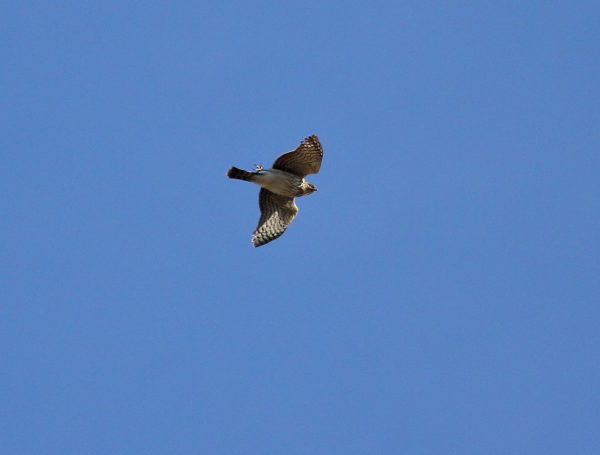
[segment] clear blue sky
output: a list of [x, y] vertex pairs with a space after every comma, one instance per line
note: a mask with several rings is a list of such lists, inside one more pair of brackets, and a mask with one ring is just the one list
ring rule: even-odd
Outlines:
[[[342, 454], [599, 454], [600, 446], [600, 5], [591, 1], [227, 2], [78, 1], [4, 2], [0, 10], [1, 63], [0, 249], [0, 447], [9, 455], [84, 454]], [[268, 165], [310, 133], [318, 135], [326, 151], [321, 172], [310, 178], [320, 191], [299, 200], [300, 214], [282, 238], [255, 250], [249, 240], [258, 219], [257, 187], [224, 177], [229, 166]]]

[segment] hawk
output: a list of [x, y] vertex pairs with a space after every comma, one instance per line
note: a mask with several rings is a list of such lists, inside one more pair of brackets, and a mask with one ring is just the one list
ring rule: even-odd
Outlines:
[[260, 165], [256, 165], [254, 172], [231, 167], [227, 173], [228, 178], [248, 181], [261, 186], [259, 194], [259, 206], [261, 215], [256, 229], [253, 233], [252, 240], [254, 247], [259, 247], [281, 236], [298, 213], [298, 209], [293, 198], [310, 194], [317, 190], [315, 186], [305, 180], [306, 175], [319, 173], [323, 155], [323, 149], [316, 135], [312, 135], [304, 139], [296, 149], [278, 157], [273, 164], [271, 169], [265, 169]]

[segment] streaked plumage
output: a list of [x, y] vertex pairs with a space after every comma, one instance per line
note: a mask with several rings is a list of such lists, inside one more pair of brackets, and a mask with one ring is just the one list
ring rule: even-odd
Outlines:
[[316, 191], [316, 187], [303, 179], [307, 174], [319, 173], [323, 155], [323, 149], [316, 135], [312, 135], [303, 140], [295, 150], [282, 155], [275, 160], [271, 169], [264, 170], [261, 165], [257, 167], [255, 172], [246, 171], [234, 167], [230, 168], [227, 174], [229, 178], [249, 181], [261, 186], [259, 197], [259, 204], [261, 215], [256, 229], [253, 234], [252, 241], [255, 247], [263, 245], [281, 236], [298, 213], [294, 198], [306, 195]]

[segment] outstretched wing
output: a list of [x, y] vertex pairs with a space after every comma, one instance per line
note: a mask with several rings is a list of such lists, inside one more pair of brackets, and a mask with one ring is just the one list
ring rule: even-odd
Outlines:
[[315, 174], [319, 172], [323, 156], [323, 149], [316, 135], [312, 135], [304, 139], [296, 149], [277, 158], [273, 164], [273, 168], [289, 172], [303, 178], [309, 174]]
[[259, 195], [259, 206], [261, 211], [261, 215], [256, 229], [253, 234], [252, 240], [254, 248], [263, 245], [281, 236], [298, 213], [298, 209], [294, 202], [293, 198], [277, 195], [268, 190], [261, 188]]

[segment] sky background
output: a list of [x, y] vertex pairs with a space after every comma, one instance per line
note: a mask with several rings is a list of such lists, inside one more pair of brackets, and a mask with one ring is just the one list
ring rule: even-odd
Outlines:
[[[304, 1], [300, 2], [80, 1], [4, 2], [0, 8], [1, 73], [0, 196], [0, 445], [4, 454], [290, 454], [600, 454], [600, 5], [591, 1]], [[308, 177], [320, 191], [297, 201], [300, 214], [282, 238], [255, 250], [249, 241], [258, 219], [257, 186], [224, 177], [229, 166], [267, 165], [311, 134], [318, 134], [325, 151], [321, 173]]]

